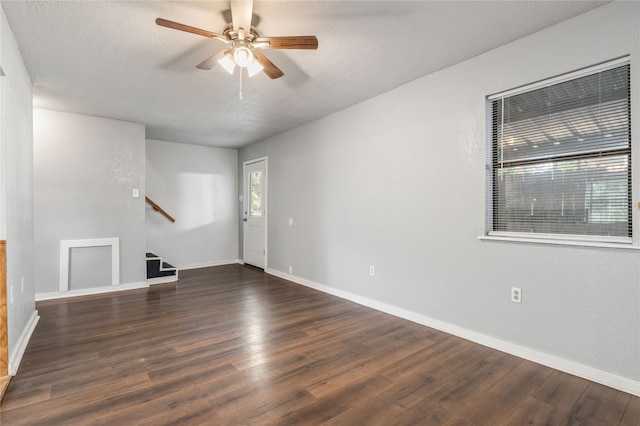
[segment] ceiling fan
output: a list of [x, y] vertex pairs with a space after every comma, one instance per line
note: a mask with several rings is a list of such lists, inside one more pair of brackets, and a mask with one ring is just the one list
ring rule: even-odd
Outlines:
[[156, 24], [162, 26], [220, 40], [228, 46], [201, 62], [196, 68], [206, 70], [212, 69], [216, 64], [220, 64], [226, 71], [232, 74], [236, 66], [247, 69], [248, 76], [252, 76], [262, 71], [272, 79], [280, 78], [285, 74], [262, 53], [260, 49], [310, 49], [314, 50], [318, 48], [318, 41], [316, 36], [295, 36], [261, 37], [257, 29], [251, 25], [253, 14], [253, 0], [230, 0], [232, 22], [227, 24], [221, 34], [160, 18], [155, 19]]

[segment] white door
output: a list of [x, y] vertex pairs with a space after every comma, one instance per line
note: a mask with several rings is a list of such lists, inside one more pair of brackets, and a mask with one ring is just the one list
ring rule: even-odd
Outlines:
[[266, 265], [266, 201], [267, 189], [266, 158], [261, 160], [244, 163], [244, 192], [243, 231], [244, 263], [264, 269]]

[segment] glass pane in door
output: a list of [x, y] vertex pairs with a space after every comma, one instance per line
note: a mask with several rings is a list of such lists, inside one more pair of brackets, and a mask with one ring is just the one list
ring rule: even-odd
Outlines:
[[261, 204], [262, 198], [262, 170], [258, 170], [250, 172], [249, 176], [250, 180], [249, 185], [250, 194], [249, 211], [249, 216], [255, 217], [258, 216], [262, 216], [262, 208]]

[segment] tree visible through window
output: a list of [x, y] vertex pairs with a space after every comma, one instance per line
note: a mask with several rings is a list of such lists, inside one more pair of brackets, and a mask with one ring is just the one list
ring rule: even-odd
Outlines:
[[598, 67], [597, 71], [585, 72], [576, 78], [555, 79], [553, 84], [538, 84], [531, 90], [489, 97], [489, 104], [492, 127], [488, 182], [488, 225], [490, 234], [511, 233], [539, 235], [550, 234], [609, 237], [630, 239], [632, 231], [631, 222], [631, 161], [629, 64], [618, 61], [614, 64]]

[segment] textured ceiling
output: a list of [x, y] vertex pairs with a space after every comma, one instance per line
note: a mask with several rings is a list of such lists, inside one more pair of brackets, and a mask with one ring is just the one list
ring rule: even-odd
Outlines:
[[264, 50], [265, 54], [286, 74], [274, 81], [263, 74], [244, 79], [243, 100], [239, 100], [239, 75], [230, 76], [220, 66], [205, 72], [194, 66], [224, 47], [220, 41], [154, 25], [158, 17], [220, 33], [229, 18], [229, 2], [85, 1], [2, 2], [34, 85], [34, 106], [130, 121], [146, 124], [147, 138], [222, 147], [240, 147], [296, 127], [382, 93], [419, 77], [460, 62], [606, 3], [577, 1], [299, 1], [257, 1], [254, 6], [254, 23], [263, 36], [298, 35], [317, 35], [319, 50]]

